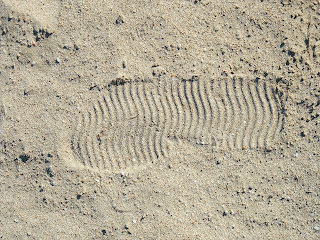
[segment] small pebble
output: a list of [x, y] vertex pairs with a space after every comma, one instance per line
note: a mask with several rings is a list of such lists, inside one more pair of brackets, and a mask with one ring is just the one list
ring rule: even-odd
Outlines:
[[319, 231], [320, 229], [320, 227], [319, 226], [315, 226], [312, 228], [316, 231]]
[[118, 25], [120, 25], [124, 23], [124, 20], [122, 16], [120, 15], [119, 14], [118, 18], [117, 18], [115, 23]]
[[34, 66], [35, 65], [35, 61], [32, 61], [31, 64], [31, 66]]
[[56, 58], [56, 62], [58, 65], [61, 61], [60, 58]]
[[52, 180], [51, 185], [54, 186], [55, 186], [55, 184]]

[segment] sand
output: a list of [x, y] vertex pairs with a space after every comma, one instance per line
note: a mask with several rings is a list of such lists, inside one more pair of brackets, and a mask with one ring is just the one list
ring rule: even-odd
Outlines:
[[201, 0], [170, 1], [14, 0], [0, 0], [0, 239], [320, 239], [319, 187], [320, 127], [320, 1], [223, 1]]

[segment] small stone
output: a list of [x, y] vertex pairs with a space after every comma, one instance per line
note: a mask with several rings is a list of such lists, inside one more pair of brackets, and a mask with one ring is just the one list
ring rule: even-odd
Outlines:
[[315, 226], [312, 228], [316, 231], [319, 231], [320, 229], [320, 227], [319, 226]]
[[117, 24], [115, 25], [120, 25], [124, 23], [124, 20], [122, 16], [120, 15], [119, 14], [118, 18], [117, 18], [115, 23]]
[[31, 64], [31, 66], [34, 66], [35, 65], [35, 61], [32, 61]]
[[55, 186], [55, 184], [52, 180], [51, 185], [54, 186]]
[[47, 169], [46, 167], [46, 172], [48, 175], [48, 176], [52, 178], [53, 176], [54, 178], [54, 174], [51, 168], [49, 166]]
[[23, 154], [18, 157], [22, 160], [21, 161], [25, 163], [29, 160], [30, 156], [26, 155], [27, 154]]
[[166, 74], [166, 70], [163, 68], [159, 66], [152, 66], [152, 75], [156, 77], [160, 77]]
[[61, 61], [60, 58], [56, 58], [56, 62], [58, 65]]

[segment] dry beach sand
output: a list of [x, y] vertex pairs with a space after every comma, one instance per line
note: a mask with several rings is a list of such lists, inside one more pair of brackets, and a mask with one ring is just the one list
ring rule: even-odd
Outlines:
[[277, 0], [273, 1], [154, 0], [121, 1], [65, 0], [0, 0], [0, 239], [320, 239], [319, 159], [320, 153], [320, 1]]

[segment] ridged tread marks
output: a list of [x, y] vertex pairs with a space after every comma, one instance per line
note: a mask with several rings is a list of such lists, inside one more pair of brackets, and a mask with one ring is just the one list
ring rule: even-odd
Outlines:
[[228, 126], [230, 123], [230, 121], [228, 121], [230, 114], [230, 110], [227, 104], [227, 99], [226, 95], [225, 82], [223, 81], [219, 81], [217, 85], [218, 89], [215, 88], [215, 90], [220, 90], [214, 93], [216, 102], [217, 108], [218, 109], [217, 114], [219, 118], [219, 123], [218, 121], [217, 129], [219, 133], [219, 147], [221, 148], [226, 147], [228, 138], [229, 137]]
[[228, 109], [230, 110], [228, 120], [230, 121], [229, 128], [228, 132], [227, 143], [229, 148], [233, 148], [234, 146], [233, 142], [234, 142], [235, 137], [236, 133], [235, 132], [234, 125], [238, 118], [238, 117], [235, 113], [235, 105], [236, 105], [234, 101], [234, 90], [232, 85], [230, 82], [232, 81], [225, 81], [226, 89], [225, 87], [226, 92], [226, 96], [228, 105]]
[[[106, 113], [105, 115], [106, 110], [103, 106], [103, 99], [99, 97], [98, 96], [97, 103], [97, 119], [98, 117], [97, 126], [96, 138], [98, 145], [98, 151], [100, 155], [100, 163], [98, 168], [101, 169], [108, 169], [112, 167], [111, 162], [110, 156], [107, 152], [101, 138], [100, 134], [99, 129], [103, 129], [106, 119]], [[107, 159], [108, 159], [109, 164], [104, 160]], [[110, 167], [109, 165], [110, 163]]]
[[280, 94], [277, 89], [272, 89], [272, 94], [274, 98], [278, 111], [277, 112], [277, 125], [274, 132], [273, 139], [278, 138], [283, 128], [284, 120], [282, 116], [281, 117], [281, 112], [283, 108], [282, 102], [279, 95], [281, 95]]
[[133, 152], [129, 150], [131, 149], [130, 143], [131, 127], [130, 129], [131, 117], [132, 117], [130, 113], [129, 103], [127, 97], [125, 93], [129, 94], [128, 93], [129, 88], [130, 84], [125, 87], [125, 85], [121, 85], [116, 88], [117, 89], [118, 89], [117, 95], [117, 99], [119, 103], [122, 114], [121, 119], [121, 127], [122, 127], [121, 131], [123, 135], [122, 136], [121, 140], [119, 139], [121, 143], [122, 141], [121, 147], [122, 145], [122, 151], [123, 155], [122, 155], [125, 167], [129, 166], [133, 166], [133, 162], [132, 160], [134, 157]]
[[198, 135], [199, 141], [198, 143], [208, 145], [206, 144], [210, 144], [209, 135], [210, 137], [209, 130], [210, 123], [209, 118], [213, 119], [210, 116], [211, 107], [209, 102], [208, 99], [207, 93], [206, 82], [202, 81], [198, 81], [198, 83], [196, 89], [197, 94], [198, 92], [200, 105], [201, 105], [200, 110], [202, 113], [200, 114], [202, 123], [201, 128]]
[[170, 95], [174, 104], [174, 107], [171, 108], [174, 110], [172, 111], [177, 113], [177, 115], [173, 115], [172, 117], [175, 121], [175, 125], [174, 123], [171, 130], [173, 133], [172, 137], [176, 137], [178, 138], [182, 137], [182, 130], [184, 125], [185, 127], [185, 114], [183, 110], [183, 105], [181, 100], [179, 88], [180, 82], [172, 81], [171, 84], [171, 93]]
[[254, 140], [254, 143], [255, 147], [262, 147], [259, 145], [259, 141], [260, 137], [263, 127], [263, 121], [265, 116], [264, 111], [263, 105], [259, 91], [260, 87], [258, 83], [255, 83], [253, 89], [253, 96], [256, 101], [256, 104], [255, 104], [257, 111], [255, 116], [257, 120], [256, 134], [255, 134], [256, 136]]
[[138, 165], [142, 163], [140, 162], [143, 157], [141, 156], [142, 152], [140, 154], [138, 147], [139, 141], [140, 143], [139, 139], [134, 139], [141, 134], [138, 132], [142, 130], [139, 127], [139, 113], [135, 102], [133, 89], [134, 89], [134, 84], [130, 84], [128, 88], [125, 89], [129, 89], [128, 90], [126, 94], [126, 101], [128, 102], [129, 106], [128, 106], [132, 121], [130, 127], [130, 140], [131, 152], [132, 152], [134, 156], [132, 159], [134, 165]]
[[257, 145], [260, 147], [258, 148], [262, 148], [265, 146], [267, 133], [268, 129], [268, 120], [271, 116], [269, 111], [267, 102], [266, 97], [264, 94], [264, 85], [259, 83], [259, 84], [256, 85], [256, 89], [258, 94], [260, 103], [262, 108], [262, 122], [259, 134], [258, 133]]
[[145, 101], [147, 104], [149, 110], [151, 123], [150, 122], [149, 128], [150, 126], [149, 134], [148, 145], [151, 149], [148, 151], [151, 153], [152, 157], [152, 162], [156, 162], [159, 157], [159, 153], [158, 148], [156, 142], [156, 131], [159, 120], [159, 116], [158, 110], [155, 104], [153, 96], [153, 89], [154, 85], [150, 86], [149, 87], [147, 91], [145, 87], [144, 89]]
[[[132, 93], [132, 100], [137, 110], [138, 117], [137, 118], [137, 126], [140, 130], [140, 135], [138, 138], [139, 144], [139, 149], [141, 153], [142, 154], [138, 155], [139, 159], [138, 161], [141, 165], [144, 161], [151, 161], [152, 156], [148, 141], [150, 134], [151, 128], [146, 126], [148, 125], [140, 124], [146, 122], [149, 116], [147, 116], [146, 112], [146, 108], [144, 104], [145, 103], [144, 94], [144, 85], [140, 84], [136, 84], [135, 90], [136, 91]], [[138, 135], [139, 133], [139, 129], [137, 133]]]
[[[272, 99], [274, 99], [273, 93], [273, 89], [265, 83], [264, 84], [264, 88], [265, 94], [270, 111], [270, 115], [268, 126], [269, 131], [267, 132], [265, 140], [265, 145], [267, 146], [271, 146], [272, 142], [272, 139], [274, 139], [274, 133], [275, 133], [278, 120], [278, 115], [277, 106], [274, 100], [273, 102]], [[276, 118], [276, 122], [275, 120]]]
[[188, 106], [190, 113], [190, 119], [187, 132], [186, 135], [186, 139], [188, 139], [190, 141], [195, 142], [195, 134], [196, 134], [195, 130], [198, 126], [199, 120], [198, 122], [198, 118], [199, 112], [198, 114], [197, 106], [194, 101], [193, 97], [193, 93], [192, 88], [194, 82], [190, 81], [184, 81], [184, 91], [185, 97], [187, 101]]
[[188, 100], [185, 93], [186, 85], [185, 86], [185, 81], [184, 81], [177, 85], [177, 89], [178, 95], [182, 110], [181, 110], [183, 113], [183, 122], [179, 123], [179, 135], [176, 137], [183, 139], [187, 139], [188, 141], [188, 131], [190, 128], [192, 117], [192, 113], [189, 103], [188, 105]]
[[81, 149], [83, 150], [82, 153], [84, 156], [84, 162], [86, 166], [91, 166], [91, 156], [89, 152], [90, 142], [89, 140], [88, 142], [88, 135], [90, 127], [91, 120], [88, 116], [90, 112], [86, 113], [88, 114], [83, 114], [83, 118], [84, 128], [82, 132], [81, 138], [84, 139], [81, 146], [82, 146]]
[[237, 120], [234, 125], [235, 127], [235, 137], [234, 146], [237, 150], [243, 147], [242, 144], [242, 140], [244, 129], [246, 122], [247, 119], [245, 115], [245, 112], [243, 112], [245, 104], [243, 96], [241, 94], [241, 84], [243, 80], [241, 79], [240, 78], [237, 82], [235, 78], [234, 80], [233, 78], [234, 102], [235, 100], [235, 112], [238, 116]]
[[201, 128], [199, 128], [197, 139], [198, 139], [197, 144], [205, 145], [212, 144], [212, 143], [209, 139], [208, 130], [209, 132], [209, 127], [208, 122], [209, 124], [208, 117], [211, 118], [213, 117], [208, 116], [208, 112], [210, 115], [210, 106], [205, 95], [206, 93], [205, 82], [203, 81], [197, 81], [197, 84], [195, 88], [195, 97], [197, 101], [198, 103], [199, 101], [199, 119], [201, 123]]
[[[111, 117], [107, 125], [106, 124], [105, 135], [109, 139], [109, 135], [107, 135], [110, 130], [111, 133], [111, 128], [114, 132], [114, 129], [119, 122], [119, 111], [117, 110], [119, 106], [115, 103], [115, 97], [114, 88], [111, 88], [111, 90], [107, 92], [106, 106], [110, 109], [110, 113]], [[108, 147], [112, 148], [109, 150], [112, 151], [114, 156], [114, 167], [122, 168], [119, 161], [121, 152], [121, 150], [118, 145], [115, 138], [117, 137], [121, 137], [121, 135], [110, 134], [110, 139], [111, 144]]]
[[100, 164], [102, 160], [101, 159], [101, 154], [99, 151], [99, 143], [97, 137], [97, 129], [101, 120], [100, 119], [102, 115], [100, 111], [99, 113], [99, 106], [98, 102], [95, 101], [95, 104], [93, 104], [93, 110], [94, 114], [92, 118], [91, 131], [93, 134], [94, 135], [90, 136], [90, 139], [92, 143], [92, 150], [93, 156], [92, 163], [94, 168], [101, 168]]
[[[165, 128], [163, 132], [162, 139], [165, 143], [166, 139], [167, 138], [171, 138], [174, 134], [173, 125], [175, 118], [174, 120], [174, 116], [175, 114], [178, 118], [178, 113], [174, 110], [175, 108], [173, 104], [173, 99], [171, 98], [172, 94], [172, 82], [169, 83], [165, 82], [164, 84], [163, 91], [161, 91], [162, 103], [165, 111], [166, 111], [165, 115], [166, 117], [164, 121], [164, 124]], [[166, 143], [165, 146], [165, 156], [166, 158], [169, 151], [169, 147]]]
[[167, 157], [168, 146], [166, 143], [166, 139], [165, 139], [168, 134], [168, 129], [170, 125], [170, 119], [169, 119], [171, 112], [167, 99], [167, 95], [168, 95], [166, 91], [167, 87], [167, 83], [161, 83], [157, 88], [158, 99], [160, 112], [161, 116], [160, 117], [160, 130], [159, 128], [160, 136], [160, 148], [161, 156], [163, 157]]
[[[222, 117], [223, 124], [221, 125], [218, 123], [212, 125], [216, 132], [222, 132], [223, 137], [220, 147], [225, 148], [234, 148], [238, 149], [245, 148], [264, 148], [271, 145], [274, 138], [270, 132], [274, 127], [275, 123], [279, 121], [283, 124], [283, 120], [279, 111], [282, 102], [279, 98], [279, 94], [269, 94], [272, 88], [265, 83], [245, 83], [242, 79], [225, 82], [220, 82], [218, 83], [215, 95], [219, 96], [215, 101], [214, 115]], [[279, 133], [279, 128], [274, 132]], [[277, 111], [277, 118], [275, 114]], [[279, 126], [277, 123], [277, 129]]]
[[197, 86], [199, 82], [198, 80], [197, 80], [193, 82], [189, 82], [190, 87], [189, 90], [191, 97], [192, 106], [194, 114], [192, 126], [192, 130], [190, 134], [190, 136], [196, 144], [200, 144], [201, 140], [202, 141], [200, 136], [201, 134], [201, 126], [202, 126], [201, 122], [204, 116], [203, 111], [200, 110], [204, 110], [203, 109], [200, 102], [199, 97], [199, 92], [197, 92]]
[[109, 162], [111, 170], [112, 169], [116, 168], [116, 154], [114, 151], [114, 146], [115, 142], [111, 139], [112, 135], [107, 137], [107, 126], [113, 125], [113, 121], [116, 121], [114, 116], [114, 112], [111, 107], [111, 103], [108, 97], [110, 93], [107, 93], [103, 98], [102, 108], [104, 109], [104, 106], [107, 110], [103, 112], [108, 113], [108, 116], [105, 115], [104, 122], [105, 126], [102, 128], [100, 133], [103, 140], [104, 140], [102, 145], [101, 143], [102, 152], [104, 147], [109, 157]]
[[157, 84], [146, 82], [140, 82], [112, 85], [107, 89], [99, 93], [98, 97], [92, 101], [92, 105], [88, 110], [82, 112], [71, 138], [71, 148], [75, 156], [83, 166], [101, 170], [119, 170], [159, 162], [168, 155], [168, 149], [167, 139], [180, 139], [191, 144], [207, 146], [223, 149], [264, 148], [272, 146], [274, 140], [279, 138], [284, 122], [282, 111], [284, 106], [282, 93], [266, 82], [252, 82], [241, 79], [202, 81], [198, 79], [186, 80], [174, 80]]
[[156, 154], [157, 159], [155, 160], [158, 160], [161, 154], [160, 134], [161, 127], [160, 126], [160, 110], [157, 103], [158, 103], [157, 87], [153, 85], [150, 89], [150, 95], [151, 103], [150, 105], [152, 109], [152, 113], [154, 113], [153, 123], [154, 125], [154, 131], [152, 131], [154, 135], [152, 137], [152, 143], [154, 147], [154, 150]]

